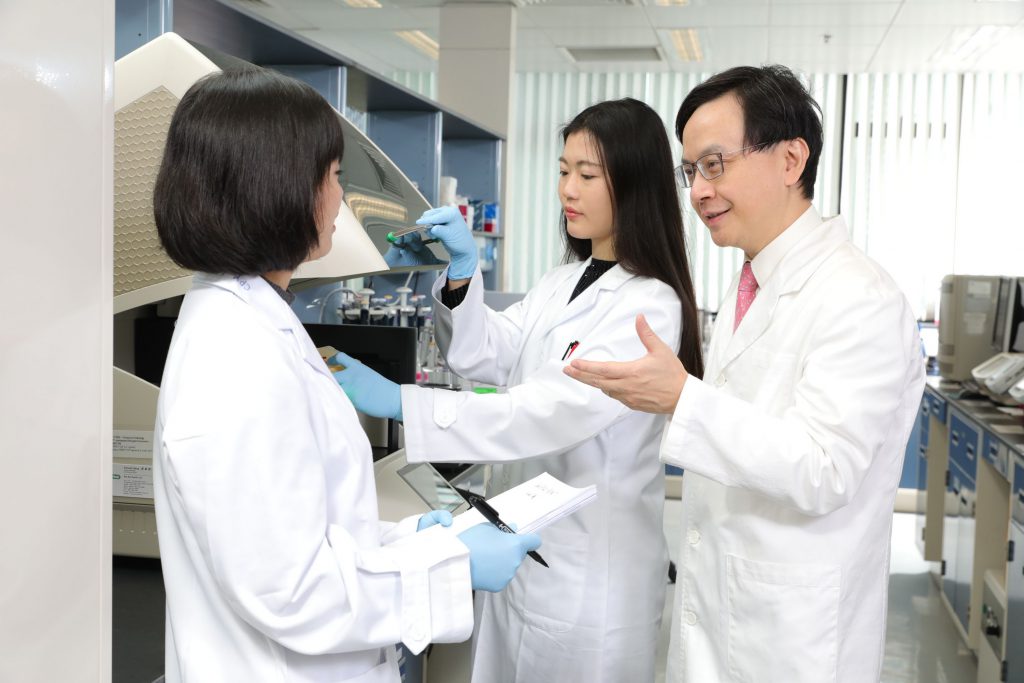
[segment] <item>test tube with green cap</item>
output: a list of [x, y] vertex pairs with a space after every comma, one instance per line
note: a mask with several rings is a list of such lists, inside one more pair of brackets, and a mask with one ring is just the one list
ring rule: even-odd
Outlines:
[[[425, 232], [435, 226], [431, 225], [415, 225], [410, 227], [388, 232], [386, 236], [387, 241], [394, 244], [403, 236], [416, 232]], [[430, 239], [422, 241], [423, 244], [429, 244], [439, 241], [436, 239]]]

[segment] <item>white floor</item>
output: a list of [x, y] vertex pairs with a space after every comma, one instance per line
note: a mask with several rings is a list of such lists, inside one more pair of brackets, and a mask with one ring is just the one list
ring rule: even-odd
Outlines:
[[[914, 541], [915, 519], [913, 515], [896, 513], [894, 517], [886, 650], [881, 683], [976, 683], [977, 669], [975, 658], [967, 649], [953, 626], [948, 612], [941, 602], [934, 582], [929, 575], [930, 563], [923, 561]], [[671, 556], [675, 557], [677, 541], [680, 537], [681, 505], [680, 500], [667, 500], [665, 507], [665, 529]], [[663, 683], [674, 591], [671, 585], [666, 603], [658, 652], [659, 667], [655, 683]]]

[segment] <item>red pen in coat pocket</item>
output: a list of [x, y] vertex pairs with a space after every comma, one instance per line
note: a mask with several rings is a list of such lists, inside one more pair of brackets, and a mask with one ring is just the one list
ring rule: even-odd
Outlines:
[[566, 350], [563, 355], [561, 360], [566, 360], [575, 350], [579, 346], [580, 342], [578, 341], [572, 341], [568, 346]]

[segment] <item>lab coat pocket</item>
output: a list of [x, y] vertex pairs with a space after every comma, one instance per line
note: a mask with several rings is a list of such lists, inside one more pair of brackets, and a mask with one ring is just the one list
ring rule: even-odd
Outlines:
[[338, 683], [393, 683], [397, 678], [400, 672], [399, 667], [397, 646], [388, 646], [383, 649], [382, 657], [385, 661], [364, 672], [353, 677], [345, 677], [338, 679]]
[[517, 577], [507, 588], [509, 602], [520, 615], [524, 622], [538, 629], [551, 633], [566, 632], [578, 624], [582, 607], [584, 590], [587, 579], [588, 537], [585, 533], [564, 527], [564, 523], [546, 528], [541, 534], [543, 542], [540, 551], [549, 567], [545, 567], [529, 558], [525, 558], [517, 573]]
[[796, 354], [776, 352], [772, 350], [760, 349], [752, 349], [747, 360], [749, 364], [747, 371], [743, 373], [747, 385], [744, 392], [744, 398], [759, 405], [772, 407], [780, 410], [792, 404], [792, 396], [799, 374], [799, 359]]
[[842, 569], [837, 565], [758, 562], [730, 555], [727, 559], [728, 625], [728, 650], [730, 681], [734, 683], [758, 683], [764, 681], [785, 681], [789, 683], [829, 683], [835, 681], [837, 673], [838, 614]]

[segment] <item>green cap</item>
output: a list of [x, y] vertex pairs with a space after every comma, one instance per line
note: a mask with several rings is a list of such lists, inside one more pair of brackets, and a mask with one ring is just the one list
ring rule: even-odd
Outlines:
[[496, 394], [498, 391], [498, 389], [494, 387], [475, 387], [472, 391], [477, 394]]

